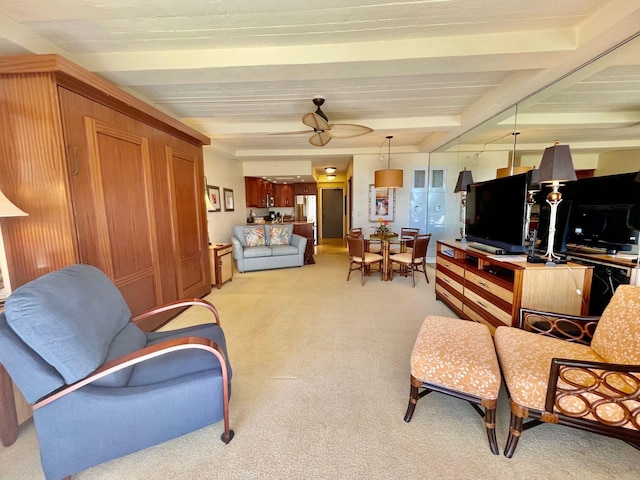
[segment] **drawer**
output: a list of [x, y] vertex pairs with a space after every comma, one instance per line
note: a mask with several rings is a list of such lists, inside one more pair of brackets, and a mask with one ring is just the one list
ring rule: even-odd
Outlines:
[[462, 301], [456, 297], [442, 286], [436, 283], [435, 289], [436, 293], [445, 299], [449, 303], [461, 311], [463, 307]]
[[449, 260], [440, 256], [436, 256], [436, 264], [445, 268], [462, 277], [464, 276], [465, 269]]
[[465, 282], [470, 282], [486, 291], [511, 304], [513, 303], [513, 299], [514, 297], [513, 292], [505, 288], [494, 283], [489, 280], [474, 273], [467, 270], [465, 278]]
[[464, 289], [463, 285], [458, 282], [450, 277], [441, 270], [436, 271], [436, 278], [449, 286], [461, 294], [463, 294], [463, 289]]
[[468, 303], [476, 305], [503, 324], [511, 326], [512, 322], [512, 316], [510, 312], [506, 312], [474, 292], [467, 289], [465, 291], [465, 297]]
[[485, 325], [488, 327], [492, 335], [493, 335], [497, 327], [492, 324], [471, 308], [467, 305], [464, 305], [462, 310], [465, 315], [472, 320]]

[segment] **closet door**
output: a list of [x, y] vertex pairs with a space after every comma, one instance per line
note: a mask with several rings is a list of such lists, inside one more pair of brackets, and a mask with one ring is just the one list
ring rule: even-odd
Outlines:
[[200, 297], [210, 292], [209, 265], [208, 248], [205, 252], [202, 247], [207, 245], [207, 239], [206, 222], [204, 208], [204, 185], [202, 167], [199, 157], [166, 145], [165, 152], [169, 174], [171, 206], [171, 224], [174, 242], [173, 248], [179, 298], [194, 297]]
[[154, 212], [154, 198], [151, 177], [151, 161], [148, 139], [123, 129], [89, 117], [84, 118], [89, 173], [81, 180], [90, 182], [92, 193], [92, 204], [76, 205], [76, 214], [88, 219], [88, 231], [80, 233], [86, 237], [80, 240], [83, 262], [98, 266], [111, 278], [125, 298], [132, 311], [137, 313], [162, 303], [162, 295], [158, 257], [157, 235]]

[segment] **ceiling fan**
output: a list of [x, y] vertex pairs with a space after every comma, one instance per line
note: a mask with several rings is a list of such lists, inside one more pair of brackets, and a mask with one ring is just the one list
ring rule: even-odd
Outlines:
[[365, 126], [354, 124], [329, 124], [327, 117], [321, 108], [325, 101], [323, 97], [318, 96], [313, 99], [313, 103], [317, 106], [316, 112], [309, 112], [302, 117], [302, 122], [313, 130], [308, 130], [293, 132], [287, 132], [291, 134], [306, 133], [314, 133], [309, 139], [309, 144], [319, 147], [323, 147], [333, 138], [350, 138], [370, 133], [374, 130]]

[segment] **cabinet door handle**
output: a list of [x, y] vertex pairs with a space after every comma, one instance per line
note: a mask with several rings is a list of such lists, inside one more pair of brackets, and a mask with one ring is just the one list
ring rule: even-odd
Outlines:
[[73, 145], [74, 146], [67, 146], [67, 152], [69, 160], [69, 176], [75, 176], [79, 174], [79, 167], [77, 155], [77, 146]]

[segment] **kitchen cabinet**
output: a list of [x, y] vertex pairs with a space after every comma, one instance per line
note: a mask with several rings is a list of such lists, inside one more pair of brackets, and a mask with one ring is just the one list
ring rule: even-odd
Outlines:
[[439, 242], [437, 244], [435, 297], [444, 302], [460, 317], [486, 324], [493, 332], [499, 325], [517, 326], [520, 307], [574, 315], [587, 315], [589, 302], [593, 269], [577, 264], [561, 264], [551, 267], [541, 264], [530, 264], [525, 261], [510, 261], [475, 250], [469, 243]]
[[266, 208], [270, 206], [268, 202], [272, 195], [272, 184], [269, 182], [261, 178], [251, 177], [245, 177], [245, 185], [246, 205], [247, 207], [262, 208]]
[[294, 207], [294, 189], [292, 185], [284, 184], [273, 184], [274, 194], [273, 193], [275, 207]]
[[316, 183], [295, 183], [295, 195], [317, 195], [318, 191]]
[[17, 287], [44, 274], [75, 263], [91, 264], [105, 272], [122, 294], [134, 315], [161, 304], [186, 297], [201, 297], [211, 291], [204, 191], [202, 145], [210, 143], [208, 138], [58, 55], [0, 57], [0, 133], [6, 141], [0, 142], [0, 189], [28, 215], [2, 225], [12, 286]]

